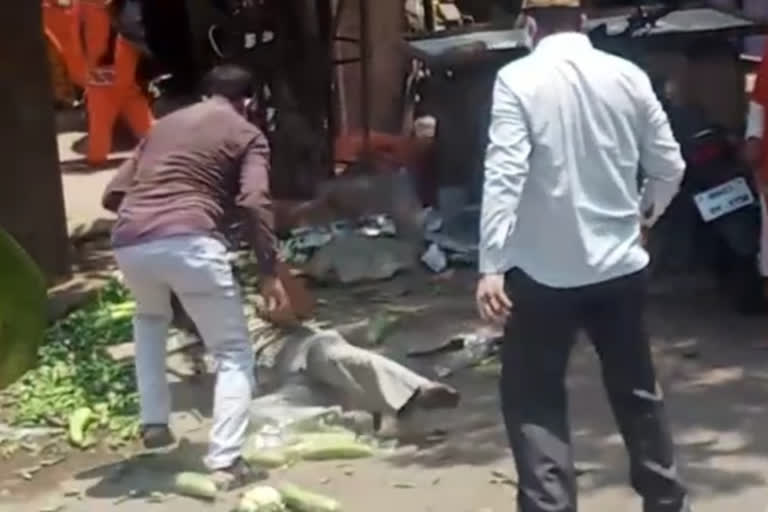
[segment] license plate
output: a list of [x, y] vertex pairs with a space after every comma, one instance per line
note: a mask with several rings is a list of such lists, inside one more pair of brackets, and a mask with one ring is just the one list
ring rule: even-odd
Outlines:
[[743, 178], [736, 178], [727, 182], [698, 194], [693, 197], [702, 218], [705, 222], [709, 222], [740, 209], [753, 204], [755, 200], [753, 195], [745, 179]]

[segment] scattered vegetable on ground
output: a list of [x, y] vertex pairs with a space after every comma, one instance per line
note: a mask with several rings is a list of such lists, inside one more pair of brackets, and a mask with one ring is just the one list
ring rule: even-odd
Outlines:
[[266, 486], [257, 486], [246, 492], [243, 496], [235, 512], [285, 512], [286, 510], [281, 494], [274, 488]]
[[298, 512], [341, 512], [341, 506], [339, 502], [329, 497], [307, 491], [292, 484], [286, 484], [280, 486], [279, 490], [284, 502], [291, 511]]
[[103, 429], [122, 440], [134, 438], [138, 433], [138, 404], [133, 365], [129, 362], [116, 362], [108, 354], [107, 347], [132, 340], [131, 318], [136, 305], [129, 300], [128, 291], [118, 281], [111, 281], [93, 303], [72, 313], [48, 328], [45, 341], [38, 354], [39, 364], [4, 392], [7, 418], [12, 424], [25, 426], [40, 425], [69, 427], [71, 441], [78, 446], [87, 446], [89, 442], [89, 429]]
[[201, 474], [189, 472], [184, 472], [176, 475], [174, 481], [174, 487], [178, 493], [188, 496], [198, 498], [209, 500], [215, 500], [217, 496], [217, 487], [214, 481], [208, 476]]

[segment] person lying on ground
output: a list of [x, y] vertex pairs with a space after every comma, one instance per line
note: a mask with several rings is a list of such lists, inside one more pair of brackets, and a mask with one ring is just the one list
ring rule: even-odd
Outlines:
[[370, 412], [374, 415], [377, 430], [382, 416], [389, 416], [403, 421], [419, 410], [427, 410], [457, 407], [461, 398], [459, 392], [445, 384], [428, 379], [391, 359], [351, 344], [338, 332], [330, 330], [314, 330], [304, 327], [298, 327], [286, 333], [275, 359], [278, 382], [298, 373], [307, 376], [311, 383], [317, 383], [327, 388], [335, 401], [346, 409]]
[[[274, 380], [269, 387], [276, 391], [298, 374], [307, 377], [310, 385], [316, 385], [329, 393], [331, 400], [349, 410], [365, 411], [373, 414], [376, 430], [381, 426], [381, 417], [392, 417], [399, 421], [410, 419], [416, 411], [458, 407], [460, 399], [459, 392], [445, 384], [428, 379], [389, 358], [351, 344], [339, 332], [331, 330], [315, 330], [302, 326], [293, 326], [280, 330], [275, 340], [260, 348], [257, 353], [257, 359], [268, 350], [274, 355]], [[178, 303], [174, 312], [174, 322], [188, 334], [199, 338], [196, 328]], [[204, 368], [206, 364], [195, 364], [200, 368]], [[200, 357], [201, 353], [195, 353], [192, 357]]]

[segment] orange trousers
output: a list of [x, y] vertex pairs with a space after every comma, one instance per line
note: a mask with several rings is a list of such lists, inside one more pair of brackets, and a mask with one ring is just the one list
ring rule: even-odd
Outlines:
[[88, 106], [89, 132], [89, 143], [87, 159], [89, 164], [97, 166], [105, 163], [112, 148], [113, 130], [118, 117], [122, 117], [136, 137], [143, 138], [148, 132], [153, 122], [153, 115], [146, 97], [134, 79], [139, 58], [139, 54], [133, 45], [121, 37], [117, 37], [113, 73], [107, 72], [108, 78], [94, 76], [101, 69], [93, 70], [86, 91]]
[[62, 7], [46, 1], [43, 4], [43, 11], [44, 31], [47, 39], [55, 50], [62, 58], [66, 66], [69, 78], [75, 85], [84, 88], [86, 80], [86, 64], [82, 46], [79, 42], [79, 35], [78, 10], [74, 7]]
[[82, 22], [84, 55], [88, 71], [87, 81], [85, 85], [89, 126], [89, 144], [87, 158], [90, 165], [98, 166], [105, 163], [112, 148], [114, 126], [118, 117], [122, 117], [137, 138], [142, 138], [148, 133], [153, 121], [153, 116], [147, 99], [136, 82], [136, 72], [140, 57], [138, 50], [128, 41], [121, 36], [117, 37], [111, 66], [100, 65], [108, 52], [111, 33], [111, 21], [108, 10], [103, 1], [93, 0], [79, 0], [79, 22]]

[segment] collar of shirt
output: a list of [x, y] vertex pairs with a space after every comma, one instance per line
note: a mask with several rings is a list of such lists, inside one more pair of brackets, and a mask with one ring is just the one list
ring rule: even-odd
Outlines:
[[591, 41], [587, 35], [579, 32], [562, 32], [546, 36], [539, 41], [533, 53], [540, 54], [553, 54], [560, 55], [587, 50], [593, 48]]

